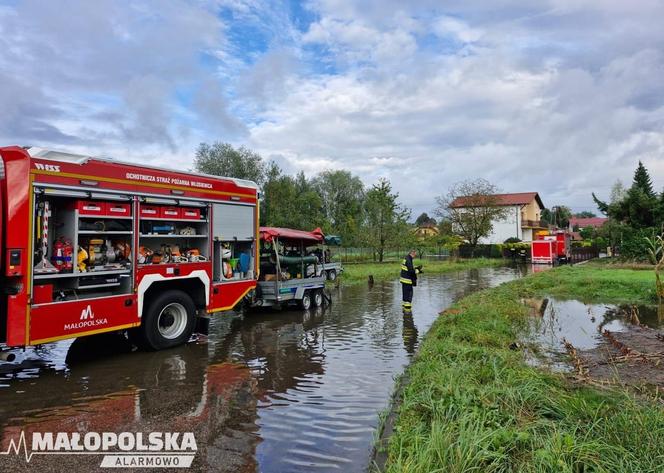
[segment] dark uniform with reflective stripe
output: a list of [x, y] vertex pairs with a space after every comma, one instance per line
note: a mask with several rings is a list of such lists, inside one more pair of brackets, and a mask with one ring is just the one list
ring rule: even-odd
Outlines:
[[402, 306], [404, 310], [411, 310], [412, 306], [413, 291], [413, 287], [417, 285], [417, 275], [419, 274], [419, 270], [413, 266], [413, 258], [409, 253], [402, 261], [401, 267], [400, 282], [402, 286]]

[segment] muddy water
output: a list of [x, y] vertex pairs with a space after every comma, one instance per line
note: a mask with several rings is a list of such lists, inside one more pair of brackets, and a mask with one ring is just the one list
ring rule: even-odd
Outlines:
[[[453, 274], [425, 276], [415, 291], [413, 317], [403, 317], [400, 307], [400, 286], [395, 283], [343, 287], [334, 290], [332, 307], [306, 313], [286, 311], [244, 315], [230, 312], [212, 320], [209, 337], [173, 350], [156, 353], [136, 353], [121, 336], [112, 335], [51, 344], [20, 354], [20, 363], [0, 365], [0, 425], [3, 449], [23, 431], [82, 431], [113, 432], [194, 431], [199, 449], [194, 460], [195, 470], [288, 472], [293, 471], [364, 471], [368, 462], [380, 411], [387, 407], [395, 376], [401, 372], [437, 314], [457, 299], [473, 291], [498, 284], [522, 275], [522, 268], [489, 268]], [[99, 466], [99, 456], [33, 456], [29, 471], [92, 470]], [[1, 468], [25, 469], [23, 456], [0, 457]]]
[[591, 351], [607, 344], [606, 337], [601, 334], [608, 331], [618, 336], [631, 334], [641, 327], [660, 330], [664, 327], [664, 311], [656, 306], [640, 305], [589, 304], [576, 300], [565, 300], [553, 298], [544, 299], [531, 299], [522, 301], [532, 310], [531, 326], [526, 340], [535, 346], [538, 353], [531, 361], [537, 364], [544, 363], [555, 369], [566, 370], [571, 369], [564, 344], [565, 340], [578, 350]]

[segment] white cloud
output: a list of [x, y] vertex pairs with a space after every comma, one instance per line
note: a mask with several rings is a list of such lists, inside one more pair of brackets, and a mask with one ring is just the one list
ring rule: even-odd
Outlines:
[[[81, 149], [188, 168], [197, 142], [223, 140], [247, 145], [278, 161], [286, 171], [314, 173], [326, 168], [345, 168], [361, 175], [369, 183], [388, 176], [406, 204], [418, 211], [431, 209], [435, 198], [454, 182], [471, 177], [486, 177], [507, 191], [540, 191], [545, 203], [592, 209], [590, 191], [606, 194], [617, 177], [628, 183], [639, 158], [650, 168], [657, 187], [664, 186], [664, 32], [660, 24], [664, 14], [662, 2], [647, 0], [641, 2], [549, 0], [541, 3], [518, 0], [479, 1], [313, 0], [307, 3], [308, 25], [289, 4], [278, 0], [150, 1], [121, 4], [110, 1], [32, 2], [0, 7], [0, 141]], [[219, 16], [221, 7], [231, 14]]]

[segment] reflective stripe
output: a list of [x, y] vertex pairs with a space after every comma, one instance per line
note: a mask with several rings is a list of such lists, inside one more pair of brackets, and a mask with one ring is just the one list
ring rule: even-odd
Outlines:
[[405, 271], [409, 271], [408, 270], [407, 266], [403, 265], [401, 266], [401, 270]]
[[402, 302], [402, 305], [405, 307], [411, 307], [412, 305], [412, 303], [408, 302]]
[[412, 280], [405, 278], [400, 278], [400, 282], [404, 284], [411, 284], [413, 283]]

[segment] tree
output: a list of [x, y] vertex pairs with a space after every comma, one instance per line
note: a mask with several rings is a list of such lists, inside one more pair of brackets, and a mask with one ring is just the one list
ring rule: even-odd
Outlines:
[[328, 170], [320, 173], [312, 181], [312, 188], [317, 192], [321, 199], [321, 207], [322, 215], [326, 223], [324, 230], [335, 233], [340, 234], [346, 244], [353, 245], [359, 241], [359, 228], [363, 220], [364, 187], [361, 180], [347, 171], [334, 171]]
[[574, 217], [579, 218], [592, 218], [596, 217], [596, 214], [590, 211], [583, 211], [574, 214]]
[[436, 226], [437, 224], [436, 220], [433, 218], [429, 217], [427, 213], [423, 212], [416, 220], [415, 222], [416, 226], [420, 227], [429, 225]]
[[655, 193], [654, 193], [651, 179], [647, 170], [640, 160], [637, 167], [635, 171], [633, 181], [633, 188], [635, 187], [641, 190], [646, 196], [651, 197], [655, 197]]
[[216, 142], [211, 145], [202, 142], [197, 149], [194, 163], [196, 171], [208, 174], [251, 180], [263, 185], [266, 175], [266, 166], [261, 156], [243, 146], [236, 149], [230, 143]]
[[398, 193], [393, 193], [390, 181], [381, 178], [378, 183], [373, 185], [366, 193], [365, 204], [366, 221], [365, 238], [370, 247], [377, 253], [379, 262], [383, 262], [385, 249], [395, 244], [411, 233], [407, 221], [410, 215], [410, 210], [398, 203]]
[[552, 206], [551, 211], [551, 217], [552, 221], [550, 223], [560, 228], [565, 228], [569, 226], [569, 221], [572, 216], [572, 213], [570, 208], [561, 204], [560, 206]]
[[436, 214], [450, 221], [454, 230], [462, 236], [474, 249], [481, 238], [489, 236], [492, 231], [494, 221], [507, 217], [507, 208], [499, 205], [496, 195], [498, 191], [497, 187], [484, 179], [478, 179], [464, 181], [454, 184], [445, 196], [438, 196]]
[[610, 218], [636, 229], [650, 228], [660, 223], [658, 220], [660, 201], [653, 191], [650, 176], [644, 165], [639, 161], [631, 187], [625, 192], [621, 183], [615, 183], [611, 193], [611, 202], [601, 201], [593, 192], [593, 198], [597, 205], [599, 210]]

